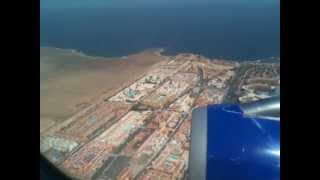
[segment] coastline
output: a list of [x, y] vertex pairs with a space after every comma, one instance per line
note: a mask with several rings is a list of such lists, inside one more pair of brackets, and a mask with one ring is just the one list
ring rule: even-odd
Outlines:
[[236, 58], [230, 59], [232, 58], [214, 57], [208, 57], [204, 55], [197, 53], [187, 52], [183, 52], [169, 53], [166, 48], [160, 48], [162, 47], [156, 48], [150, 48], [134, 53], [126, 54], [119, 56], [100, 56], [92, 54], [89, 54], [77, 49], [71, 49], [73, 48], [67, 49], [50, 46], [40, 46], [40, 48], [46, 48], [59, 50], [73, 53], [80, 56], [85, 58], [96, 59], [110, 59], [117, 58], [126, 59], [128, 56], [141, 53], [150, 52], [150, 51], [161, 56], [175, 56], [181, 54], [190, 54], [202, 56], [208, 59], [213, 60], [231, 61], [244, 63], [251, 62], [259, 62], [259, 61], [268, 63], [268, 61], [271, 62], [276, 62], [281, 58], [278, 56], [273, 56], [263, 57], [257, 58], [259, 57], [243, 59], [241, 58], [236, 59]]
[[[279, 69], [274, 69], [275, 65], [262, 63], [252, 64], [247, 64], [239, 62], [219, 59], [209, 59], [204, 56], [190, 53], [181, 53], [175, 56], [162, 56], [163, 49], [151, 49], [125, 57], [115, 58], [105, 61], [90, 58], [74, 50], [65, 50], [57, 48], [49, 48], [40, 53], [40, 75], [48, 72], [48, 79], [40, 79], [40, 128], [41, 152], [64, 172], [75, 178], [86, 178], [97, 177], [105, 179], [122, 176], [126, 167], [116, 165], [123, 161], [119, 159], [111, 159], [107, 154], [126, 155], [129, 164], [128, 168], [129, 172], [133, 172], [132, 177], [146, 177], [142, 172], [148, 172], [148, 166], [155, 162], [168, 153], [167, 150], [182, 149], [180, 145], [187, 143], [187, 138], [183, 138], [179, 146], [175, 147], [179, 143], [169, 143], [180, 139], [175, 139], [176, 135], [186, 137], [191, 126], [191, 109], [209, 104], [227, 103], [226, 96], [230, 102], [253, 100], [258, 97], [259, 92], [252, 97], [252, 92], [244, 92], [244, 94], [236, 94], [237, 90], [249, 87], [259, 89], [263, 86], [272, 87], [276, 83], [280, 84], [277, 73], [280, 73]], [[141, 162], [137, 162], [136, 158], [143, 154], [147, 154], [151, 151], [147, 147], [165, 136], [166, 140], [160, 143], [161, 148], [154, 150], [149, 158]], [[91, 152], [102, 154], [93, 161], [89, 159], [90, 167], [86, 169], [86, 165], [77, 166], [75, 165], [79, 160], [86, 159]], [[55, 148], [51, 142], [56, 141], [66, 142], [69, 152]], [[52, 69], [48, 68], [49, 72], [41, 71], [43, 64], [56, 66]], [[136, 149], [129, 144], [136, 144], [137, 137], [140, 144]], [[115, 175], [106, 176], [107, 172], [115, 170]], [[50, 150], [55, 150], [62, 153], [58, 155], [52, 154]], [[180, 158], [181, 163], [187, 163], [183, 154]], [[144, 165], [135, 170], [136, 163]], [[150, 131], [140, 131], [141, 127]], [[112, 143], [117, 137], [118, 143]], [[186, 148], [184, 154], [189, 153]], [[51, 78], [55, 75], [60, 78]], [[181, 175], [187, 172], [182, 170]], [[130, 151], [134, 153], [125, 154]]]
[[164, 55], [165, 50], [166, 52], [165, 48], [152, 48], [146, 49], [142, 51], [136, 53], [123, 55], [121, 56], [103, 56], [91, 55], [77, 49], [67, 49], [50, 46], [40, 46], [40, 49], [53, 49], [57, 50], [71, 53], [75, 55], [77, 55], [81, 57], [93, 59], [113, 59], [115, 58], [124, 59], [129, 56], [133, 55], [147, 52], [151, 52], [160, 56], [165, 56], [167, 55]]
[[[127, 85], [158, 65], [167, 62], [175, 56], [164, 56], [165, 48], [151, 48], [138, 53], [120, 57], [101, 57], [91, 56], [74, 49], [65, 49], [53, 47], [42, 46], [40, 49], [40, 95], [41, 111], [40, 113], [41, 119], [48, 122], [43, 124], [44, 128], [50, 126], [56, 122], [62, 121], [66, 119], [82, 109], [88, 107], [93, 102], [98, 99], [107, 97]], [[260, 63], [265, 63], [259, 60], [257, 61], [244, 61], [228, 60], [219, 58], [215, 59], [209, 58], [198, 54], [186, 53], [180, 53], [176, 56], [192, 56], [198, 59], [209, 60], [216, 63], [231, 64]], [[268, 61], [266, 63], [275, 63]]]

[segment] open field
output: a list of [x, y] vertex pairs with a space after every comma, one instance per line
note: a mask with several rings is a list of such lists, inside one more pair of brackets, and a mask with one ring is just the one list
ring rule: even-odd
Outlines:
[[166, 57], [158, 55], [157, 51], [147, 51], [124, 58], [98, 58], [87, 56], [75, 51], [52, 48], [40, 48], [40, 122], [42, 131], [57, 122], [61, 122], [82, 109], [87, 107], [102, 96], [107, 96], [111, 94], [127, 83], [138, 78], [154, 65], [160, 62], [166, 61]]

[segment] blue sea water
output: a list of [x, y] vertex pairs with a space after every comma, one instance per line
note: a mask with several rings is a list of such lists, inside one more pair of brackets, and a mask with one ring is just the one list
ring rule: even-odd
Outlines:
[[[165, 48], [167, 54], [173, 54], [184, 52], [200, 54], [212, 58], [219, 58], [239, 60], [254, 60], [280, 56], [280, 21], [279, 2], [263, 3], [257, 0], [244, 3], [223, 3], [222, 1], [201, 3], [152, 4], [144, 5], [143, 3], [134, 5], [116, 4], [106, 4], [91, 6], [86, 3], [73, 5], [67, 4], [68, 1], [61, 1], [61, 4], [55, 3], [49, 4], [50, 0], [41, 1], [40, 16], [40, 42], [41, 46], [50, 46], [59, 48], [76, 49], [89, 55], [104, 56], [123, 56], [141, 51], [150, 48]], [[95, 2], [104, 2], [102, 1], [92, 0]], [[87, 2], [82, 0], [78, 2]]]

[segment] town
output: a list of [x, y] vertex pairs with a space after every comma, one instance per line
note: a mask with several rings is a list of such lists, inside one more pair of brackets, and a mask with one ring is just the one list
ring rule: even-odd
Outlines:
[[191, 115], [192, 109], [209, 104], [217, 104], [227, 102], [247, 102], [271, 96], [279, 90], [280, 84], [280, 76], [279, 63], [240, 63], [233, 61], [213, 60], [197, 55], [184, 53], [171, 57], [168, 62], [157, 67], [146, 73], [138, 79], [109, 97], [103, 98], [65, 121], [52, 127], [41, 134], [41, 140], [40, 150], [49, 160], [70, 176], [79, 179], [117, 179], [121, 180], [136, 179], [142, 180], [161, 179], [183, 179], [187, 177], [189, 148], [190, 143]]

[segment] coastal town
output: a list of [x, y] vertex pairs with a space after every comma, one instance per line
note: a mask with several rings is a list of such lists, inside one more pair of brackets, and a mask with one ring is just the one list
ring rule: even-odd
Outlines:
[[198, 55], [183, 53], [175, 56], [168, 56], [168, 61], [153, 68], [134, 81], [123, 87], [113, 94], [98, 100], [88, 107], [62, 122], [55, 125], [40, 133], [40, 151], [54, 164], [67, 174], [77, 179], [138, 180], [165, 179], [185, 179], [188, 175], [188, 161], [190, 141], [191, 119], [192, 109], [210, 104], [229, 103], [244, 103], [269, 97], [278, 94], [280, 89], [280, 62], [266, 63], [250, 62], [242, 63], [234, 61], [211, 59]]

